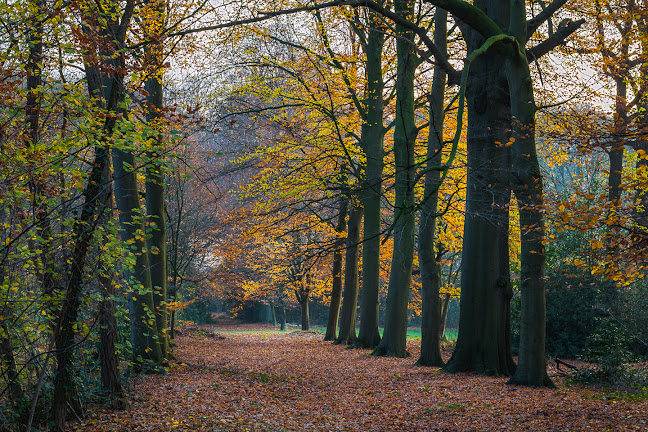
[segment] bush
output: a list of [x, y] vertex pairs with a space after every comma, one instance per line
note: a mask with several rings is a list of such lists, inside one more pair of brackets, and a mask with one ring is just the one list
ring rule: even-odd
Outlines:
[[[597, 329], [599, 319], [607, 315], [606, 311], [598, 305], [605, 304], [610, 294], [610, 287], [597, 281], [591, 276], [583, 275], [580, 269], [572, 268], [570, 272], [558, 272], [549, 276], [546, 286], [546, 351], [548, 355], [569, 358], [576, 358], [582, 354], [588, 345], [591, 336]], [[519, 347], [519, 331], [521, 300], [519, 295], [512, 298], [511, 307], [512, 351], [517, 354]]]
[[597, 319], [596, 331], [592, 333], [588, 339], [587, 347], [584, 349], [582, 358], [587, 361], [597, 363], [600, 367], [603, 378], [611, 378], [618, 375], [622, 375], [621, 370], [622, 366], [632, 360], [632, 355], [628, 348], [629, 345], [632, 340], [622, 328], [610, 317], [606, 317]]
[[178, 314], [181, 319], [187, 321], [191, 321], [197, 324], [208, 324], [212, 322], [211, 313], [212, 306], [210, 302], [202, 299], [197, 299], [191, 303], [185, 308], [181, 310]]

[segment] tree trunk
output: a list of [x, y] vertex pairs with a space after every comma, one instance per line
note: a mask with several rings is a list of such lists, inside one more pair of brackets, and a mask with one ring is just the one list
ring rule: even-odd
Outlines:
[[277, 321], [276, 308], [273, 302], [270, 302], [271, 314], [271, 316], [273, 327], [276, 327], [277, 325]]
[[331, 299], [327, 324], [327, 328], [324, 341], [332, 341], [337, 339], [337, 328], [342, 295], [342, 270], [344, 239], [341, 235], [345, 230], [346, 222], [346, 218], [348, 210], [348, 197], [340, 196], [338, 221], [336, 231], [339, 237], [336, 243], [336, 249], [333, 256], [332, 275], [332, 282]]
[[[45, 2], [41, 0], [30, 0], [35, 12], [32, 22], [28, 43], [29, 47], [29, 54], [25, 68], [27, 76], [26, 101], [25, 107], [26, 127], [24, 136], [27, 140], [26, 144], [35, 152], [34, 163], [42, 164], [40, 153], [40, 121], [43, 78], [42, 74], [43, 64], [43, 15]], [[33, 202], [33, 214], [36, 221], [36, 237], [42, 239], [34, 244], [41, 252], [35, 252], [41, 257], [42, 269], [38, 272], [42, 275], [41, 286], [45, 299], [54, 295], [55, 286], [53, 275], [57, 272], [54, 263], [52, 233], [50, 221], [52, 217], [49, 213], [46, 191], [47, 174], [41, 174], [39, 170], [35, 170], [35, 175], [30, 179], [29, 184]], [[49, 312], [54, 313], [54, 308], [48, 303]]]
[[308, 331], [310, 328], [309, 305], [309, 295], [301, 295], [300, 305], [301, 307], [301, 331]]
[[[500, 315], [509, 309], [501, 302], [507, 298], [500, 296], [501, 286], [508, 285], [509, 277], [508, 236], [508, 207], [510, 199], [509, 175], [510, 169], [510, 153], [507, 147], [511, 122], [508, 86], [502, 66], [505, 60], [499, 51], [491, 50], [488, 54], [479, 56], [471, 65], [466, 97], [468, 113], [467, 142], [468, 153], [466, 207], [463, 242], [459, 334], [455, 350], [444, 370], [451, 372], [471, 371], [493, 375], [511, 375], [515, 366], [507, 346], [508, 335], [503, 333], [509, 317]], [[485, 11], [502, 29], [508, 26], [508, 0], [479, 0], [473, 4]], [[482, 46], [485, 39], [474, 30], [468, 30], [465, 35], [469, 48], [469, 53]]]
[[336, 340], [337, 343], [352, 345], [356, 342], [356, 330], [357, 306], [359, 289], [358, 282], [358, 275], [360, 230], [363, 214], [363, 208], [361, 204], [354, 195], [351, 199], [351, 209], [349, 213], [346, 243], [346, 249], [344, 279], [344, 294], [341, 313], [339, 334]]
[[280, 331], [285, 331], [286, 327], [286, 316], [285, 305], [283, 301], [281, 303], [280, 328]]
[[519, 359], [515, 374], [508, 383], [532, 386], [554, 386], [546, 373], [545, 344], [545, 296], [544, 267], [545, 263], [543, 205], [543, 184], [535, 147], [535, 111], [534, 92], [524, 45], [526, 38], [526, 8], [523, 0], [511, 0], [511, 24], [509, 28], [513, 36], [518, 40], [519, 48], [515, 47], [507, 62], [507, 74], [511, 99], [511, 112], [516, 121], [513, 127], [513, 137], [517, 139], [512, 146], [513, 167], [511, 183], [520, 207], [520, 226], [528, 228], [521, 230], [521, 292], [522, 298]]
[[[57, 369], [54, 379], [54, 389], [52, 402], [53, 431], [64, 432], [67, 408], [75, 396], [75, 389], [72, 377], [72, 357], [75, 340], [75, 330], [83, 288], [83, 274], [87, 256], [96, 225], [109, 205], [112, 190], [109, 186], [109, 144], [117, 119], [117, 115], [109, 115], [105, 118], [103, 130], [97, 132], [93, 164], [83, 194], [84, 202], [73, 229], [73, 248], [69, 261], [69, 276], [65, 296], [53, 335], [56, 349]], [[106, 112], [114, 113], [122, 99], [124, 60], [123, 55], [109, 57], [108, 63], [113, 66], [102, 80], [98, 67], [86, 61], [93, 56], [88, 54], [84, 57], [89, 95], [93, 98], [97, 107], [104, 108]], [[121, 19], [123, 26], [119, 26], [117, 22], [111, 22], [101, 28], [101, 35], [108, 46], [123, 44], [133, 10], [133, 4], [127, 4]]]
[[375, 348], [380, 341], [379, 326], [380, 253], [380, 244], [382, 228], [381, 215], [383, 160], [383, 142], [385, 131], [383, 124], [384, 86], [382, 71], [382, 55], [384, 43], [384, 31], [381, 27], [381, 20], [375, 13], [370, 13], [366, 49], [367, 66], [366, 70], [367, 80], [367, 122], [363, 124], [364, 150], [366, 157], [365, 175], [363, 181], [363, 201], [364, 213], [362, 266], [362, 292], [360, 300], [360, 327], [355, 346], [361, 348]]
[[115, 316], [116, 308], [116, 304], [112, 297], [115, 293], [111, 277], [104, 276], [100, 276], [103, 289], [102, 292], [102, 298], [99, 304], [100, 361], [101, 367], [101, 383], [111, 402], [111, 408], [115, 410], [120, 410], [128, 408], [128, 403], [121, 382], [120, 368], [119, 365], [120, 361], [117, 351], [117, 346], [119, 342], [117, 323]]
[[[429, 98], [429, 128], [427, 154], [427, 167], [428, 171], [425, 176], [424, 201], [421, 206], [419, 221], [418, 244], [418, 254], [422, 288], [421, 352], [417, 364], [424, 366], [443, 366], [441, 354], [439, 331], [441, 308], [439, 294], [441, 282], [441, 269], [434, 248], [436, 241], [436, 224], [439, 189], [441, 185], [441, 172], [440, 168], [442, 160], [444, 112], [444, 98], [446, 75], [440, 67], [436, 65], [434, 72], [432, 88]], [[434, 39], [436, 45], [442, 53], [447, 53], [447, 11], [437, 7], [434, 20], [435, 24]]]
[[17, 408], [22, 401], [24, 395], [17, 370], [13, 348], [9, 330], [6, 324], [10, 321], [11, 317], [6, 315], [7, 312], [3, 311], [4, 319], [0, 326], [2, 333], [0, 337], [0, 364], [4, 380], [7, 384], [8, 394], [8, 398], [10, 405]]
[[129, 301], [131, 325], [131, 340], [133, 351], [133, 358], [137, 368], [149, 371], [155, 370], [156, 366], [162, 363], [162, 355], [156, 335], [157, 329], [150, 271], [149, 259], [144, 238], [145, 229], [142, 216], [137, 183], [137, 174], [132, 167], [136, 166], [134, 155], [131, 151], [114, 149], [113, 154], [115, 195], [119, 216], [122, 240], [131, 242], [131, 249], [135, 254], [135, 262], [132, 269], [128, 273], [126, 277], [131, 288], [131, 293]]
[[450, 294], [446, 294], [442, 303], [441, 308], [439, 327], [439, 341], [446, 341], [447, 339], [445, 335], [446, 325], [448, 312], [449, 308], [450, 298], [451, 298]]
[[152, 228], [148, 233], [147, 244], [149, 251], [150, 270], [157, 329], [157, 339], [163, 359], [169, 358], [167, 327], [167, 238], [166, 231], [164, 163], [163, 159], [164, 147], [161, 126], [163, 103], [163, 89], [162, 85], [163, 67], [162, 63], [163, 45], [160, 39], [160, 33], [163, 29], [164, 7], [164, 2], [156, 1], [151, 1], [146, 5], [152, 8], [150, 21], [144, 27], [150, 42], [146, 47], [145, 57], [150, 68], [147, 72], [151, 75], [145, 83], [146, 100], [148, 104], [147, 121], [154, 134], [151, 138], [154, 143], [154, 149], [146, 153], [150, 159], [146, 168], [146, 206], [148, 221]]
[[[395, 204], [393, 229], [394, 245], [387, 299], [384, 335], [373, 354], [400, 357], [408, 356], [406, 348], [406, 337], [408, 321], [408, 307], [413, 260], [415, 215], [414, 210], [414, 194], [415, 174], [414, 149], [417, 133], [414, 114], [414, 76], [417, 64], [412, 32], [397, 24], [396, 29], [397, 70], [396, 85], [396, 107], [394, 136], [395, 178]], [[393, 9], [400, 16], [406, 19], [412, 19], [414, 14], [414, 2], [410, 0], [395, 0]]]
[[[175, 329], [176, 311], [174, 308], [168, 315], [169, 339], [169, 341], [175, 338]], [[168, 295], [168, 300], [173, 302], [177, 300], [177, 278], [175, 274], [171, 286], [167, 291]]]
[[[634, 218], [635, 222], [641, 228], [638, 233], [634, 235], [633, 242], [642, 250], [646, 248], [646, 230], [648, 227], [648, 191], [644, 188], [636, 191], [635, 198], [635, 211]], [[648, 95], [644, 94], [637, 105], [641, 114], [637, 119], [638, 136], [633, 149], [638, 152], [640, 150], [648, 154]], [[635, 166], [637, 174], [641, 175], [647, 172], [648, 168], [648, 160], [644, 157], [638, 157]], [[648, 62], [644, 62], [640, 68], [641, 83], [648, 83]], [[648, 41], [643, 37], [641, 46], [643, 55], [648, 57]], [[648, 28], [645, 19], [641, 28], [644, 35]]]
[[[95, 157], [93, 165], [84, 193], [85, 198], [80, 217], [75, 223], [74, 234], [74, 249], [69, 260], [70, 265], [68, 285], [57, 324], [54, 330], [57, 364], [57, 369], [54, 379], [54, 388], [52, 409], [54, 425], [53, 430], [57, 432], [65, 431], [67, 404], [73, 403], [76, 396], [76, 388], [73, 378], [73, 348], [75, 344], [75, 326], [78, 320], [79, 308], [83, 291], [83, 271], [96, 224], [101, 215], [108, 206], [107, 202], [110, 196], [110, 188], [106, 186], [109, 166], [108, 150], [104, 147], [96, 146], [95, 151]], [[112, 132], [112, 124], [105, 133]]]

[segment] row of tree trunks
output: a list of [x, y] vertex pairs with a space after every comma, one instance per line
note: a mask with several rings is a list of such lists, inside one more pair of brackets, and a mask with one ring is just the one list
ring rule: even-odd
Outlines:
[[[535, 150], [535, 104], [525, 45], [531, 32], [527, 28], [526, 6], [522, 0], [477, 0], [473, 5], [457, 0], [427, 0], [455, 15], [465, 24], [461, 26], [471, 56], [477, 60], [469, 76], [466, 97], [468, 104], [468, 183], [462, 266], [462, 289], [459, 339], [446, 371], [472, 371], [496, 375], [514, 375], [510, 382], [517, 384], [551, 386], [544, 362], [544, 230], [542, 210], [542, 180]], [[397, 40], [396, 112], [394, 138], [394, 153], [396, 166], [394, 224], [394, 251], [387, 302], [385, 334], [373, 354], [406, 357], [405, 341], [413, 246], [413, 145], [417, 131], [413, 115], [413, 79], [416, 63], [413, 48], [413, 32], [397, 21]], [[441, 364], [438, 348], [441, 335], [438, 268], [434, 254], [434, 220], [436, 201], [424, 202], [419, 235], [419, 254], [424, 284], [424, 307], [430, 320], [424, 319], [425, 349], [432, 346], [434, 353], [419, 362]], [[509, 211], [512, 190], [519, 202], [522, 232], [522, 337], [519, 367], [514, 364], [510, 351], [510, 301], [512, 297], [508, 249]], [[394, 10], [399, 19], [412, 20], [414, 4], [406, 0], [394, 1]], [[563, 4], [560, 0], [538, 17], [534, 29]], [[425, 196], [430, 195], [441, 177], [428, 174]], [[366, 206], [365, 243], [373, 232], [367, 225], [373, 211]], [[431, 126], [444, 120], [434, 117], [431, 109]], [[443, 89], [435, 93], [443, 106]], [[570, 27], [569, 34], [581, 25], [580, 20]], [[373, 310], [363, 304], [361, 314]], [[439, 165], [439, 160], [430, 160], [430, 166]], [[440, 15], [435, 28], [441, 32]], [[565, 41], [563, 36], [547, 45]], [[375, 10], [380, 10], [382, 4], [371, 4]]]

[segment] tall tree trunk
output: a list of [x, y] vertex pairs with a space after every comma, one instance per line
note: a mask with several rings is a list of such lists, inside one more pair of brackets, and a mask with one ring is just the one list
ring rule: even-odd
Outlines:
[[543, 192], [543, 184], [536, 152], [535, 133], [535, 110], [534, 92], [524, 45], [526, 38], [526, 9], [524, 0], [511, 0], [511, 20], [509, 31], [518, 40], [518, 46], [513, 46], [513, 53], [507, 61], [507, 74], [511, 99], [511, 112], [516, 121], [513, 127], [513, 136], [516, 140], [512, 146], [513, 168], [511, 178], [511, 183], [520, 207], [520, 226], [528, 229], [522, 229], [521, 238], [521, 292], [522, 298], [519, 359], [515, 374], [508, 383], [535, 386], [554, 386], [547, 374], [545, 354], [545, 312], [546, 308], [544, 275], [545, 255], [544, 245]]
[[[24, 136], [28, 139], [27, 144], [36, 155], [33, 159], [36, 163], [41, 164], [40, 149], [40, 137], [41, 99], [43, 80], [42, 76], [43, 62], [43, 54], [44, 8], [45, 4], [43, 0], [29, 0], [34, 10], [28, 43], [30, 48], [25, 71], [27, 75], [26, 102], [25, 108], [26, 120], [26, 128]], [[49, 177], [39, 169], [35, 169], [29, 183], [33, 201], [33, 214], [36, 221], [37, 237], [42, 240], [34, 244], [39, 251], [40, 259], [42, 267], [39, 272], [41, 276], [41, 285], [45, 300], [50, 300], [54, 293], [55, 285], [53, 280], [54, 270], [53, 245], [49, 212], [46, 193], [46, 183]], [[47, 306], [53, 313], [53, 307]]]
[[[640, 250], [646, 248], [646, 231], [648, 228], [648, 190], [644, 189], [636, 190], [635, 199], [635, 204], [634, 221], [641, 228], [633, 237], [634, 244], [639, 246]], [[648, 95], [644, 95], [638, 104], [641, 114], [637, 120], [638, 132], [638, 137], [634, 145], [634, 151], [640, 150], [648, 154]], [[638, 157], [635, 165], [636, 171], [640, 175], [648, 171], [648, 159], [640, 157]], [[643, 83], [648, 83], [648, 63], [645, 63], [641, 68], [640, 72], [642, 77]], [[643, 40], [642, 47], [644, 55], [648, 55], [648, 41]], [[644, 28], [644, 31], [648, 29]]]
[[615, 141], [612, 143], [612, 147], [608, 151], [610, 166], [608, 178], [608, 201], [614, 206], [620, 205], [622, 176], [624, 152], [624, 147], [627, 134], [627, 82], [623, 77], [615, 78], [616, 90], [615, 116], [614, 137]]
[[[373, 354], [400, 357], [408, 356], [406, 348], [406, 337], [408, 321], [408, 307], [413, 260], [415, 219], [414, 208], [414, 190], [415, 176], [414, 147], [417, 134], [414, 113], [414, 78], [417, 61], [415, 53], [413, 32], [397, 24], [396, 29], [397, 70], [396, 85], [396, 108], [394, 138], [395, 176], [395, 204], [393, 229], [394, 245], [387, 299], [384, 334]], [[411, 20], [414, 15], [414, 2], [410, 0], [395, 0], [393, 9], [401, 17]]]
[[346, 243], [346, 249], [344, 279], [344, 294], [340, 319], [340, 328], [336, 343], [353, 345], [356, 341], [356, 332], [355, 328], [357, 312], [357, 305], [359, 288], [358, 283], [358, 267], [360, 231], [360, 226], [362, 221], [363, 211], [362, 203], [358, 201], [357, 197], [353, 195], [350, 200], [351, 209], [349, 213]]
[[133, 349], [133, 357], [137, 368], [145, 370], [154, 370], [156, 365], [161, 364], [163, 359], [157, 337], [157, 328], [152, 288], [149, 257], [146, 251], [145, 228], [141, 210], [137, 181], [137, 173], [134, 168], [136, 164], [133, 151], [114, 149], [113, 154], [115, 197], [119, 214], [121, 237], [124, 242], [131, 242], [131, 249], [135, 255], [135, 262], [132, 269], [128, 273], [126, 277], [130, 285], [131, 293], [129, 301], [131, 325], [131, 341]]
[[383, 158], [383, 142], [385, 131], [383, 124], [384, 86], [382, 71], [382, 55], [384, 43], [384, 31], [381, 27], [381, 19], [374, 13], [369, 13], [369, 19], [366, 50], [367, 65], [366, 69], [367, 81], [367, 122], [363, 124], [364, 150], [366, 157], [365, 175], [363, 181], [363, 203], [364, 211], [362, 267], [362, 291], [360, 301], [360, 327], [355, 346], [361, 348], [375, 348], [380, 341], [379, 326], [380, 253], [380, 244], [382, 228], [381, 217]]
[[332, 282], [331, 299], [327, 324], [327, 328], [324, 341], [334, 341], [337, 337], [337, 328], [342, 295], [342, 271], [344, 240], [341, 234], [345, 231], [347, 212], [348, 214], [348, 198], [344, 196], [340, 196], [338, 220], [336, 230], [339, 237], [336, 243], [336, 249], [333, 256], [332, 275]]
[[[640, 68], [641, 81], [643, 84], [643, 94], [638, 104], [640, 115], [637, 120], [638, 136], [634, 146], [635, 151], [641, 150], [648, 155], [648, 93], [644, 90], [648, 89], [648, 62], [644, 62]], [[646, 246], [646, 231], [648, 228], [648, 189], [637, 190], [635, 197], [635, 221], [641, 229], [634, 237], [634, 242], [644, 250]], [[637, 174], [645, 173], [648, 168], [648, 159], [640, 157], [638, 157], [635, 165]], [[639, 28], [643, 35], [648, 34], [648, 22], [645, 18], [639, 22]], [[642, 54], [645, 59], [648, 55], [648, 40], [644, 37], [641, 41]]]
[[162, 130], [163, 89], [162, 85], [163, 69], [163, 45], [160, 38], [164, 25], [164, 1], [154, 0], [148, 2], [150, 17], [145, 28], [149, 42], [146, 46], [145, 58], [150, 66], [149, 76], [145, 83], [145, 89], [147, 93], [146, 100], [148, 104], [147, 121], [154, 134], [152, 138], [154, 149], [146, 153], [150, 159], [146, 167], [146, 206], [148, 221], [152, 227], [148, 237], [147, 244], [149, 251], [150, 270], [157, 329], [157, 340], [163, 358], [168, 358], [167, 311], [167, 246], [165, 200], [165, 183], [163, 155], [164, 151]]
[[273, 327], [276, 327], [277, 325], [277, 321], [276, 308], [274, 302], [270, 302], [271, 314], [271, 316]]
[[[463, 242], [459, 334], [455, 350], [445, 369], [450, 372], [469, 371], [494, 375], [511, 375], [516, 367], [507, 349], [509, 336], [503, 333], [507, 327], [508, 315], [500, 315], [508, 311], [507, 297], [500, 295], [510, 285], [508, 247], [508, 206], [510, 199], [509, 175], [510, 169], [510, 154], [508, 144], [511, 122], [508, 86], [502, 66], [505, 60], [500, 52], [492, 50], [476, 59], [470, 69], [466, 99], [468, 108], [467, 147], [468, 154], [466, 206]], [[508, 0], [477, 0], [474, 5], [483, 10], [503, 29], [508, 26]], [[485, 39], [474, 30], [467, 30], [465, 35], [470, 53], [479, 48]]]
[[68, 286], [59, 317], [54, 333], [57, 363], [57, 369], [54, 380], [54, 389], [52, 409], [54, 422], [53, 431], [60, 432], [65, 430], [67, 406], [76, 396], [76, 388], [74, 383], [72, 370], [73, 364], [72, 360], [76, 333], [75, 328], [78, 318], [79, 308], [83, 291], [83, 271], [94, 230], [102, 213], [108, 206], [107, 202], [110, 196], [110, 188], [106, 186], [108, 182], [108, 148], [96, 146], [95, 151], [95, 157], [92, 170], [84, 191], [85, 200], [81, 211], [81, 215], [75, 223], [74, 236], [74, 249], [69, 260], [70, 265]]
[[[422, 296], [421, 351], [417, 364], [424, 366], [443, 366], [442, 362], [439, 331], [441, 308], [439, 294], [441, 282], [441, 269], [434, 248], [436, 241], [436, 224], [439, 189], [441, 185], [441, 168], [443, 143], [444, 101], [446, 75], [439, 66], [435, 66], [432, 87], [429, 97], [429, 130], [427, 152], [427, 172], [425, 177], [424, 196], [419, 218], [418, 247], [419, 266], [421, 274]], [[441, 52], [447, 55], [447, 12], [441, 8], [437, 8], [434, 19], [435, 26], [434, 35], [434, 41]]]
[[[103, 389], [110, 401], [112, 409], [121, 410], [128, 408], [128, 402], [121, 382], [120, 365], [120, 360], [117, 350], [119, 338], [116, 316], [115, 287], [113, 280], [114, 270], [106, 267], [103, 257], [99, 255], [98, 266], [98, 279], [100, 283], [100, 293], [101, 297], [98, 308], [98, 316], [100, 340], [99, 352], [101, 371], [101, 382]], [[113, 215], [112, 206], [109, 207], [98, 222], [103, 225], [109, 221]], [[105, 172], [110, 173], [110, 165]], [[104, 236], [104, 244], [108, 239]], [[106, 180], [110, 177], [106, 173]]]
[[[72, 357], [75, 340], [75, 326], [77, 321], [83, 288], [83, 274], [89, 249], [95, 229], [106, 209], [110, 207], [111, 193], [109, 178], [109, 144], [117, 119], [115, 112], [122, 98], [124, 59], [123, 55], [104, 57], [112, 67], [102, 81], [98, 67], [88, 62], [92, 55], [85, 55], [85, 64], [89, 95], [94, 99], [96, 106], [111, 114], [105, 117], [103, 129], [97, 133], [93, 164], [83, 193], [84, 201], [73, 228], [73, 247], [69, 262], [67, 288], [53, 336], [56, 348], [57, 370], [54, 379], [54, 391], [52, 401], [53, 431], [63, 432], [65, 428], [67, 406], [75, 396], [74, 383], [72, 376]], [[111, 20], [99, 30], [106, 47], [101, 48], [104, 55], [106, 49], [116, 53], [115, 45], [123, 44], [133, 11], [133, 3], [127, 3], [121, 18], [121, 23]]]

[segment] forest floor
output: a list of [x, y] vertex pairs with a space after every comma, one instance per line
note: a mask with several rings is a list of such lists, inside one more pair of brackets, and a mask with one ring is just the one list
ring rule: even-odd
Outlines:
[[[167, 375], [142, 375], [132, 380], [129, 390], [131, 408], [121, 412], [92, 407], [84, 422], [71, 424], [71, 430], [94, 432], [188, 431], [473, 431], [648, 431], [648, 400], [609, 390], [576, 386], [559, 377], [553, 377], [558, 389], [527, 388], [505, 385], [506, 379], [465, 374], [445, 374], [437, 368], [413, 366], [420, 349], [420, 341], [408, 341], [409, 358], [403, 359], [370, 356], [368, 350], [349, 349], [323, 341], [323, 335], [315, 332], [260, 333], [274, 329], [268, 325], [219, 324], [185, 329], [176, 340], [175, 354], [177, 358]], [[226, 333], [233, 330], [259, 333]]]

